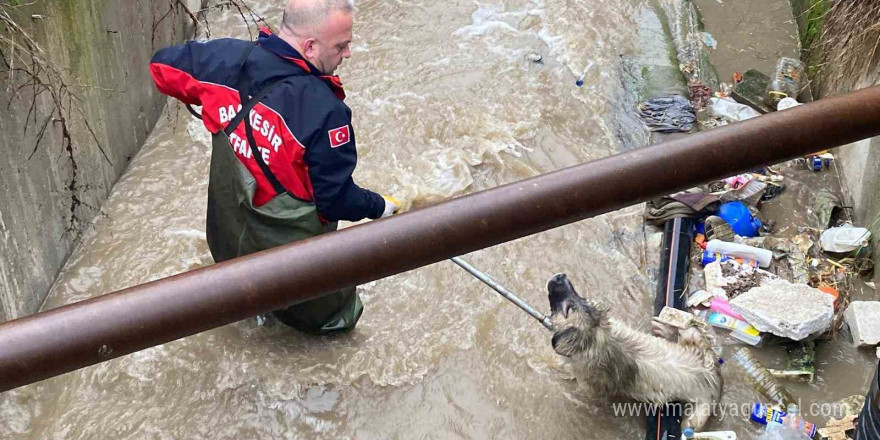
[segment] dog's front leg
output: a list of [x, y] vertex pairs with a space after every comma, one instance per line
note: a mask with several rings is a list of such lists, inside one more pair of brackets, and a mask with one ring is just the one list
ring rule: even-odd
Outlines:
[[651, 328], [653, 335], [671, 341], [669, 342], [677, 343], [679, 332], [677, 328], [661, 321], [656, 317], [652, 318]]

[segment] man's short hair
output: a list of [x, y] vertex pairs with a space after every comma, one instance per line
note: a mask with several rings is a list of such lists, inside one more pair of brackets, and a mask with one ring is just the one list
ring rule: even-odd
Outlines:
[[307, 30], [313, 30], [322, 24], [329, 17], [332, 12], [339, 11], [353, 12], [354, 8], [354, 0], [314, 0], [310, 1], [300, 2], [295, 1], [289, 2], [283, 13], [282, 26], [293, 32]]

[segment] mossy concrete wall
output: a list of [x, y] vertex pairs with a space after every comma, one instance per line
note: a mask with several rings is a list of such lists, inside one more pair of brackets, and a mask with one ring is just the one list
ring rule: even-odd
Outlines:
[[[851, 205], [855, 225], [869, 228], [873, 234], [875, 267], [880, 267], [880, 138], [871, 138], [835, 149], [838, 170], [843, 182], [843, 189], [847, 205]], [[789, 0], [799, 28], [802, 59], [809, 65], [809, 77], [814, 80], [826, 59], [821, 37], [829, 38], [840, 37], [833, 35], [825, 35], [823, 27], [825, 15], [829, 11], [831, 4], [830, 0]], [[841, 83], [854, 85], [853, 90], [869, 87], [875, 85], [872, 79], [880, 77], [880, 67], [871, 72], [863, 72], [861, 78], [852, 78]], [[813, 94], [819, 97], [835, 95], [848, 92], [849, 90], [829, 88], [827, 84], [819, 84], [813, 86]], [[874, 283], [880, 283], [880, 270], [875, 270]], [[867, 27], [879, 23], [866, 23]]]
[[[192, 21], [180, 8], [179, 3], [198, 11], [199, 1], [89, 0], [38, 0], [10, 10], [13, 18], [41, 47], [43, 57], [58, 69], [66, 87], [52, 92], [30, 80], [19, 57], [11, 66], [0, 66], [0, 186], [0, 322], [34, 313], [41, 305], [55, 277], [81, 235], [88, 230], [115, 181], [144, 142], [162, 111], [166, 99], [157, 92], [149, 76], [148, 63], [154, 49], [184, 40], [192, 34]], [[14, 56], [6, 46], [2, 51], [7, 60]], [[0, 31], [13, 36], [6, 27]]]
[[[807, 65], [808, 77], [815, 78], [823, 62], [823, 53], [821, 45], [822, 28], [825, 14], [829, 11], [830, 0], [790, 0], [793, 14], [798, 26], [801, 58]], [[820, 89], [813, 92], [820, 93]]]
[[[843, 182], [843, 187], [846, 198], [852, 205], [855, 225], [869, 228], [873, 235], [873, 251], [875, 266], [874, 282], [880, 285], [880, 137], [875, 137], [841, 147], [836, 150], [837, 163]], [[867, 87], [875, 84], [863, 84], [860, 88]]]

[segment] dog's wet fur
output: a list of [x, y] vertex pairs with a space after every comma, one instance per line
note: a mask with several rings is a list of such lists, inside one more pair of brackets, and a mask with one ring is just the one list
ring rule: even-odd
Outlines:
[[682, 402], [688, 405], [682, 425], [700, 431], [707, 421], [713, 405], [721, 398], [722, 380], [714, 352], [702, 332], [694, 327], [679, 331], [654, 321], [654, 332], [671, 338], [678, 337], [678, 342], [637, 331], [608, 316], [608, 310], [580, 296], [565, 274], [556, 274], [547, 284], [551, 309], [551, 320], [555, 329], [552, 339], [552, 346], [557, 353], [566, 358], [579, 382], [587, 384], [600, 395], [623, 396], [647, 403], [660, 404], [671, 402]]

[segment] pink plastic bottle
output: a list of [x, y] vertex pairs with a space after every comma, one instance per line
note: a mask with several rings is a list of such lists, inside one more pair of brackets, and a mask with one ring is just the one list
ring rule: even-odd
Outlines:
[[724, 298], [714, 297], [710, 304], [710, 310], [712, 310], [742, 321], [746, 320], [739, 314], [733, 311], [728, 301]]

